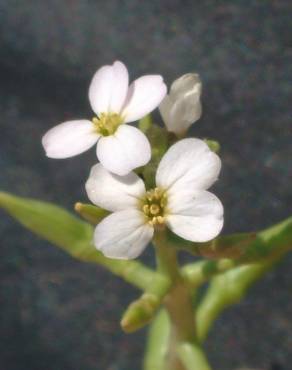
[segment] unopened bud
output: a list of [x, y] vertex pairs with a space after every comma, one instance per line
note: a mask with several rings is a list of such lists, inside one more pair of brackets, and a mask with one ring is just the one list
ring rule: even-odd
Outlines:
[[163, 100], [159, 107], [160, 112], [168, 131], [175, 133], [178, 136], [182, 138], [190, 126], [200, 118], [202, 111], [200, 99], [202, 87], [201, 81], [198, 74], [190, 73], [182, 76], [173, 82], [170, 89], [170, 93]]
[[75, 211], [84, 219], [94, 225], [98, 224], [102, 219], [109, 215], [109, 212], [101, 208], [94, 206], [90, 204], [86, 204], [78, 202], [74, 204], [74, 207]]
[[141, 328], [149, 322], [153, 317], [160, 303], [160, 301], [155, 295], [146, 293], [141, 296], [141, 298], [131, 303], [124, 314], [121, 321], [121, 325], [122, 329], [126, 332], [133, 332]]

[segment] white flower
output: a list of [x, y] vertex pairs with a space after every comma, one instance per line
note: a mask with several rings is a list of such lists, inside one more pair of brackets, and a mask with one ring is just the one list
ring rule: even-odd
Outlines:
[[112, 64], [101, 67], [94, 75], [89, 88], [89, 98], [91, 106], [96, 115], [92, 120], [75, 120], [62, 123], [52, 128], [43, 136], [42, 143], [49, 158], [67, 158], [82, 153], [97, 143], [97, 156], [99, 160], [106, 169], [121, 176], [127, 174], [135, 168], [145, 165], [151, 158], [151, 148], [147, 138], [141, 131], [136, 128], [126, 124], [140, 119], [157, 107], [166, 94], [166, 87], [161, 76], [157, 75], [149, 75], [138, 78], [128, 86], [128, 71], [123, 63], [117, 61]]
[[155, 228], [168, 227], [175, 233], [185, 239], [196, 242], [204, 242], [212, 239], [218, 235], [223, 225], [223, 207], [219, 199], [214, 195], [206, 190], [216, 181], [221, 167], [221, 162], [218, 156], [210, 150], [202, 140], [189, 138], [180, 141], [173, 145], [166, 153], [159, 164], [156, 175], [156, 188], [146, 191], [143, 181], [133, 172], [124, 177], [119, 176], [109, 173], [100, 163], [94, 166], [86, 183], [86, 189], [89, 199], [98, 206], [113, 212], [97, 225], [94, 235], [94, 245], [106, 256], [111, 258], [130, 259], [139, 256], [152, 238]]
[[189, 73], [182, 76], [173, 82], [170, 89], [170, 93], [163, 100], [159, 107], [160, 112], [168, 131], [173, 132], [178, 136], [183, 136], [190, 126], [201, 117], [202, 109], [200, 100], [202, 85], [198, 74]]

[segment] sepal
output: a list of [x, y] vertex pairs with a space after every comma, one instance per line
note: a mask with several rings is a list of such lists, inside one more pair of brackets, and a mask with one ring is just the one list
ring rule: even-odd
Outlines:
[[204, 141], [208, 146], [210, 150], [217, 154], [220, 152], [221, 148], [221, 146], [219, 142], [215, 140], [208, 139], [204, 139]]
[[146, 133], [151, 127], [153, 123], [152, 119], [151, 114], [146, 115], [146, 116], [139, 120], [138, 127], [142, 132]]
[[169, 134], [165, 129], [158, 126], [159, 125], [152, 124], [145, 132], [146, 135], [150, 143], [152, 150], [152, 156], [150, 162], [139, 171], [139, 175], [140, 173], [144, 179], [147, 188], [151, 188], [155, 187], [155, 176], [158, 165], [162, 157], [168, 149], [169, 145]]

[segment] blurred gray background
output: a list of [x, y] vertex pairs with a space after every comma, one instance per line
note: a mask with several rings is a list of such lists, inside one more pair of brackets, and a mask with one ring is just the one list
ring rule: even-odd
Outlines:
[[[261, 0], [207, 1], [173, 0], [152, 1], [36, 0], [0, 0], [0, 95], [0, 169], [1, 189], [23, 195], [52, 201], [71, 209], [76, 200], [86, 201], [84, 186], [90, 167], [96, 161], [94, 150], [78, 157], [66, 160], [51, 160], [46, 158], [40, 143], [41, 137], [50, 127], [64, 120], [93, 116], [86, 96], [90, 80], [97, 67], [118, 59], [124, 61], [129, 68], [132, 79], [146, 73], [161, 73], [169, 84], [184, 72], [199, 72], [203, 81], [203, 117], [193, 128], [193, 134], [200, 137], [211, 137], [220, 141], [222, 146], [223, 173], [215, 191], [223, 201], [226, 211], [225, 233], [263, 228], [292, 214], [292, 146], [291, 101], [292, 57], [291, 0]], [[124, 335], [119, 328], [120, 314], [138, 292], [99, 267], [82, 264], [26, 231], [1, 212], [0, 287], [1, 312], [0, 323], [0, 368], [7, 370], [139, 370], [142, 358], [145, 330], [131, 335]], [[206, 345], [211, 363], [216, 370], [231, 370], [244, 365], [267, 370], [290, 370], [292, 361], [292, 257], [288, 256], [281, 266], [253, 288], [247, 299], [224, 314], [217, 323]], [[143, 256], [145, 262], [152, 262], [152, 251], [150, 247]]]

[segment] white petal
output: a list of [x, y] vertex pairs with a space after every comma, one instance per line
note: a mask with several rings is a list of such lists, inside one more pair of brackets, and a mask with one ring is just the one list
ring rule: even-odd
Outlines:
[[125, 122], [127, 123], [132, 122], [138, 120], [146, 115], [156, 108], [160, 103], [166, 94], [167, 88], [163, 81], [162, 77], [158, 75], [146, 75], [148, 76], [143, 76], [135, 80], [129, 87], [128, 93], [125, 105], [122, 111], [122, 116], [125, 117]]
[[217, 179], [221, 168], [221, 161], [219, 157], [209, 149], [206, 143], [201, 140], [193, 138], [188, 138], [182, 140], [171, 146], [163, 157], [158, 167], [156, 175], [156, 185], [168, 190], [170, 192], [176, 193], [187, 189], [192, 190], [208, 189]]
[[198, 74], [194, 73], [188, 73], [184, 75], [175, 80], [172, 84], [170, 90], [170, 95], [172, 95], [174, 99], [178, 99], [183, 96], [187, 95], [190, 93], [195, 93], [200, 95], [201, 93], [202, 85], [201, 80]]
[[174, 233], [187, 240], [195, 242], [206, 242], [213, 239], [219, 234], [222, 229], [223, 225], [223, 218], [219, 219], [212, 216], [200, 217], [185, 216], [175, 215], [168, 216], [168, 217], [166, 222], [168, 226]]
[[96, 114], [111, 112], [115, 113], [119, 113], [125, 101], [128, 89], [128, 73], [127, 69], [124, 64], [117, 60], [112, 66], [107, 65], [100, 68], [95, 74], [90, 85], [89, 90], [89, 98], [92, 108]]
[[113, 65], [113, 75], [114, 73], [112, 92], [111, 99], [109, 107], [109, 111], [112, 112], [120, 113], [121, 110], [125, 102], [128, 90], [129, 79], [127, 67], [121, 62], [119, 61], [115, 61]]
[[185, 239], [196, 242], [204, 242], [215, 238], [220, 232], [223, 226], [223, 206], [219, 199], [212, 193], [205, 191], [199, 191], [191, 193], [190, 191], [187, 191], [183, 194], [171, 195], [168, 200], [169, 215], [167, 216], [166, 223], [173, 232]]
[[83, 152], [87, 150], [94, 145], [97, 141], [100, 135], [94, 132], [94, 128], [92, 122], [85, 120], [74, 120], [65, 122], [58, 125], [49, 130], [42, 138], [42, 144], [46, 152], [46, 155], [51, 158], [66, 158], [74, 156]]
[[140, 255], [152, 238], [154, 230], [150, 225], [146, 223], [142, 212], [132, 209], [116, 212], [102, 220], [96, 227], [94, 235], [94, 243], [97, 249], [101, 251], [106, 257], [122, 259], [132, 259], [137, 257]]
[[114, 135], [100, 138], [97, 147], [97, 157], [104, 167], [109, 171], [120, 176], [124, 176], [136, 168], [144, 165], [148, 163], [151, 157], [151, 148], [147, 138], [141, 131], [134, 127], [123, 124], [117, 130]]
[[93, 203], [100, 207], [110, 211], [115, 211], [137, 207], [138, 203], [138, 199], [142, 197], [145, 192], [145, 187], [143, 182], [139, 177], [139, 176], [132, 172], [123, 177], [115, 175], [109, 172], [100, 164], [96, 164], [91, 170], [90, 175], [85, 185], [88, 197]]
[[169, 213], [179, 215], [200, 217], [213, 215], [212, 216], [221, 218], [223, 214], [223, 206], [220, 200], [213, 193], [204, 190], [192, 191], [186, 188], [185, 191], [174, 194], [168, 194], [168, 205]]

